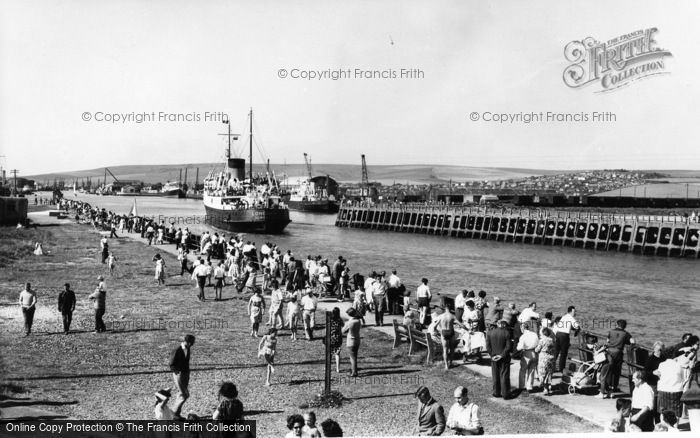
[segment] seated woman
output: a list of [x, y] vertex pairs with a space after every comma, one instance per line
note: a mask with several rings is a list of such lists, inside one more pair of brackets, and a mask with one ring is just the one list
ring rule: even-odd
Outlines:
[[407, 327], [415, 329], [419, 329], [419, 316], [418, 312], [411, 309], [409, 305], [407, 305], [403, 320], [403, 325], [407, 326]]

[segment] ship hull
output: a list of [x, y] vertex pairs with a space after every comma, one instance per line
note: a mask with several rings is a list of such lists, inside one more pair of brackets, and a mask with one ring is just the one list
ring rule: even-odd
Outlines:
[[336, 201], [325, 200], [309, 201], [295, 201], [289, 200], [288, 202], [289, 208], [293, 210], [306, 212], [317, 213], [337, 213], [339, 210], [339, 203]]
[[118, 196], [128, 196], [151, 197], [155, 197], [178, 198], [183, 198], [185, 197], [182, 190], [172, 190], [164, 192], [151, 193], [147, 192], [134, 192], [130, 193], [116, 192], [115, 194]]
[[279, 208], [257, 209], [221, 210], [205, 205], [206, 217], [205, 223], [214, 227], [227, 231], [240, 233], [282, 234], [285, 228], [291, 221], [289, 218], [289, 210]]

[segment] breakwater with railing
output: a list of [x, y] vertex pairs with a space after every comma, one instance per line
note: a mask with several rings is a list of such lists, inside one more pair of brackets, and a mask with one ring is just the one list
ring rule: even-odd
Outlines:
[[564, 246], [662, 256], [698, 258], [699, 254], [700, 223], [676, 216], [630, 215], [589, 212], [577, 212], [541, 209], [516, 209], [418, 204], [365, 206], [355, 205], [342, 205], [334, 224], [338, 227], [361, 228], [410, 233], [417, 233], [464, 238], [493, 240], [506, 242]]

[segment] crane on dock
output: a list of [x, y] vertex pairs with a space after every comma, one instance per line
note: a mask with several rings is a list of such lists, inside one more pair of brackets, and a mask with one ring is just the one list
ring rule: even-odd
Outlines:
[[312, 178], [312, 168], [310, 159], [307, 154], [308, 153], [304, 153], [304, 158], [308, 174], [309, 180], [313, 179]]
[[102, 189], [102, 193], [105, 194], [107, 190], [107, 173], [113, 177], [115, 183], [121, 184], [121, 180], [120, 182], [117, 177], [106, 167], [105, 166], [104, 183]]
[[361, 155], [362, 167], [362, 171], [361, 194], [361, 198], [367, 198], [370, 196], [369, 181], [367, 168], [365, 156], [364, 154]]

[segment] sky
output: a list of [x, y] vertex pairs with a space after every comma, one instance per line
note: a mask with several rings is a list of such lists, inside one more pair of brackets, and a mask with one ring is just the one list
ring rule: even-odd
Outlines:
[[[216, 162], [223, 157], [226, 127], [217, 112], [229, 115], [233, 133], [246, 133], [249, 109], [254, 111], [255, 162], [268, 157], [272, 163], [301, 163], [306, 151], [314, 163], [359, 164], [363, 152], [369, 165], [423, 164], [552, 169], [700, 169], [699, 133], [700, 29], [694, 22], [700, 14], [700, 2], [609, 1], [420, 1], [213, 1], [201, 2], [169, 0], [103, 2], [46, 0], [38, 2], [0, 0], [0, 165], [25, 175], [131, 164], [167, 164]], [[654, 27], [655, 47], [666, 50], [659, 73], [631, 82], [626, 86], [604, 92], [600, 82], [572, 89], [563, 82], [564, 72], [572, 63], [564, 54], [567, 44], [589, 37], [601, 42]], [[544, 119], [548, 112], [589, 121], [494, 121], [494, 114], [542, 113]], [[317, 72], [348, 72], [338, 80], [301, 77]], [[590, 120], [594, 113], [614, 114], [614, 120]], [[243, 142], [234, 142], [234, 154], [247, 156]], [[388, 77], [366, 77], [364, 71], [376, 71]], [[414, 76], [401, 78], [402, 69]]]

